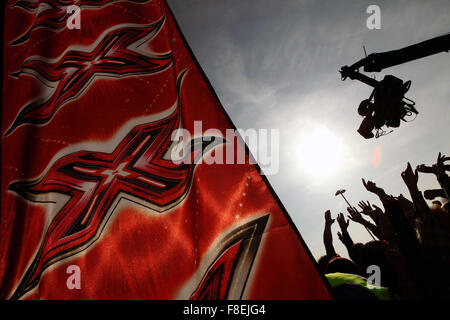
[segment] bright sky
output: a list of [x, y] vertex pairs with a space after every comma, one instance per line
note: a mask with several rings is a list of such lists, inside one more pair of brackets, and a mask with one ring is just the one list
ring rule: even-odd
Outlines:
[[[355, 111], [360, 101], [369, 97], [371, 89], [360, 82], [348, 80], [342, 83], [338, 70], [342, 65], [349, 65], [364, 57], [363, 44], [368, 53], [393, 50], [450, 32], [450, 4], [448, 0], [417, 1], [409, 0], [385, 1], [282, 0], [167, 0], [186, 38], [223, 104], [236, 126], [243, 129], [254, 128], [280, 129], [280, 172], [268, 178], [296, 225], [316, 259], [325, 253], [322, 238], [325, 210], [330, 209], [334, 218], [339, 211], [345, 212], [345, 201], [335, 195], [336, 189], [345, 188], [347, 199], [355, 206], [359, 200], [370, 200], [379, 205], [375, 198], [365, 190], [361, 182], [363, 177], [374, 181], [389, 193], [409, 195], [400, 175], [409, 160], [412, 165], [435, 163], [439, 150], [450, 156], [449, 126], [450, 122], [450, 54], [444, 53], [388, 69], [376, 76], [379, 81], [387, 74], [392, 74], [404, 80], [412, 80], [412, 87], [406, 96], [415, 101], [420, 114], [414, 122], [406, 123], [389, 135], [379, 139], [365, 140], [356, 132], [362, 119]], [[381, 7], [381, 30], [370, 30], [366, 27], [367, 7], [375, 3]], [[349, 231], [355, 241], [367, 241], [371, 238], [363, 228], [351, 222]], [[418, 187], [426, 188], [438, 186], [431, 176], [420, 175]], [[336, 222], [333, 226], [335, 248], [342, 256], [347, 254], [336, 235], [339, 228]]]

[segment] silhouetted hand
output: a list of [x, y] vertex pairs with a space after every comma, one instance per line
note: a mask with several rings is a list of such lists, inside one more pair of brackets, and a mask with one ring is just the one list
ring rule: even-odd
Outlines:
[[432, 200], [436, 198], [434, 190], [424, 190], [423, 194], [425, 199], [430, 200]]
[[373, 193], [377, 195], [382, 202], [384, 204], [393, 200], [393, 197], [390, 195], [386, 194], [386, 193], [383, 188], [379, 187], [373, 182], [368, 180], [367, 183], [363, 178], [362, 181], [364, 186], [368, 191]]
[[364, 224], [366, 221], [357, 210], [357, 209], [352, 207], [348, 207], [347, 210], [349, 214], [349, 219], [355, 222], [362, 224]]
[[369, 192], [376, 193], [379, 189], [374, 182], [373, 182], [369, 180], [366, 182], [363, 178], [362, 181], [364, 186]]
[[362, 213], [370, 216], [370, 215], [373, 211], [373, 210], [369, 201], [365, 202], [364, 201], [360, 201], [358, 204], [358, 206], [362, 209]]
[[[429, 166], [422, 164], [420, 165], [418, 165], [417, 168], [418, 172], [425, 173], [437, 174], [436, 168], [437, 169], [436, 163], [431, 166]], [[450, 157], [446, 157], [444, 156], [442, 157], [441, 158], [442, 164], [442, 168], [440, 168], [441, 172], [442, 170], [446, 171], [450, 171], [450, 165], [444, 165], [443, 162], [450, 160]], [[438, 160], [439, 162], [439, 158], [438, 156]]]
[[401, 175], [403, 180], [408, 187], [417, 187], [418, 177], [418, 173], [417, 169], [413, 172], [412, 168], [410, 163], [408, 161], [407, 167], [405, 171], [403, 171]]
[[445, 193], [443, 189], [428, 189], [430, 190], [425, 190], [423, 193], [425, 199], [429, 200], [433, 200], [437, 197], [441, 197], [445, 198], [446, 197]]
[[449, 157], [445, 157], [445, 155], [441, 155], [439, 152], [436, 164], [436, 174], [438, 181], [446, 180], [447, 176], [445, 172], [445, 167], [444, 162], [450, 159]]
[[362, 214], [364, 214], [372, 218], [372, 219], [376, 218], [375, 219], [380, 215], [383, 214], [383, 211], [378, 207], [376, 205], [371, 205], [369, 201], [365, 202], [364, 201], [360, 201], [358, 204], [359, 206], [362, 210]]
[[342, 232], [343, 233], [347, 231], [349, 225], [349, 221], [347, 218], [347, 222], [345, 219], [343, 213], [339, 213], [337, 217], [337, 220], [339, 225]]
[[422, 164], [417, 166], [417, 171], [423, 173], [435, 173], [435, 165], [431, 166], [428, 166], [424, 164]]
[[384, 213], [382, 209], [375, 205], [372, 205], [374, 209], [375, 214], [378, 215], [382, 215]]
[[327, 210], [325, 213], [325, 223], [327, 226], [331, 226], [334, 222], [336, 220], [331, 218], [331, 214], [330, 210]]

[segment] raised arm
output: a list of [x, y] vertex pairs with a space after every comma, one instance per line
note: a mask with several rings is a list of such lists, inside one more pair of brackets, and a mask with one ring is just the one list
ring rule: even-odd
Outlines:
[[371, 192], [377, 195], [382, 203], [383, 203], [383, 205], [388, 202], [392, 199], [392, 196], [388, 195], [383, 189], [379, 187], [373, 182], [369, 180], [366, 182], [363, 178], [362, 180], [363, 184], [366, 189], [370, 192]]
[[408, 161], [407, 168], [401, 174], [403, 180], [407, 186], [414, 204], [416, 210], [416, 214], [423, 220], [430, 214], [430, 210], [422, 194], [419, 190], [417, 185], [418, 179], [418, 170], [413, 171], [409, 162]]
[[[424, 164], [417, 166], [417, 168], [418, 172], [423, 173], [437, 174], [436, 173], [436, 165], [428, 166]], [[446, 171], [450, 171], [450, 165], [445, 165], [444, 167]]]
[[348, 211], [350, 220], [359, 223], [369, 230], [379, 239], [383, 239], [383, 235], [380, 229], [376, 225], [371, 223], [363, 218], [356, 208], [348, 207], [347, 210]]
[[360, 201], [358, 204], [362, 211], [360, 212], [370, 217], [375, 223], [379, 228], [379, 222], [380, 217], [383, 213], [383, 211], [379, 208], [374, 205], [373, 207], [376, 209], [373, 209], [369, 201], [365, 202], [364, 201]]
[[353, 249], [354, 243], [349, 234], [347, 230], [349, 225], [349, 220], [346, 221], [343, 214], [339, 213], [337, 217], [337, 220], [341, 230], [341, 232], [338, 232], [338, 237], [343, 244], [344, 244], [347, 249], [349, 256], [351, 256]]
[[446, 193], [444, 189], [428, 189], [430, 190], [425, 190], [423, 193], [424, 197], [428, 200], [433, 200], [438, 197], [445, 198], [447, 197]]
[[427, 190], [424, 194], [426, 199], [431, 200], [437, 197], [441, 197], [446, 198], [450, 200], [449, 196], [450, 192], [450, 177], [446, 173], [446, 171], [450, 171], [450, 165], [445, 165], [445, 161], [450, 160], [450, 157], [446, 157], [446, 156], [439, 153], [436, 164], [429, 166], [424, 165], [424, 164], [417, 166], [417, 171], [423, 173], [428, 173], [435, 174], [438, 181], [442, 188], [442, 190], [438, 189], [431, 190]]
[[367, 215], [375, 222], [377, 227], [379, 228], [382, 235], [382, 240], [392, 241], [395, 237], [393, 229], [388, 217], [386, 215], [381, 208], [375, 205], [371, 205], [369, 201], [365, 202], [360, 200], [359, 205], [363, 214]]
[[325, 224], [323, 236], [324, 245], [326, 250], [326, 254], [331, 257], [336, 255], [335, 248], [334, 250], [331, 229], [331, 225], [334, 223], [335, 219], [332, 219], [330, 210], [325, 211]]
[[448, 175], [446, 174], [445, 169], [446, 171], [446, 167], [444, 164], [445, 161], [450, 160], [450, 157], [446, 157], [440, 153], [439, 153], [436, 165], [436, 176], [438, 181], [445, 193], [448, 200], [450, 200], [450, 179]]

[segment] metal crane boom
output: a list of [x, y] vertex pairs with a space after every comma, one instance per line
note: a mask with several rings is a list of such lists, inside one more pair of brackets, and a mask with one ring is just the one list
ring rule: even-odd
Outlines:
[[442, 52], [448, 52], [450, 49], [450, 33], [448, 34], [439, 36], [422, 42], [399, 49], [380, 53], [375, 53], [371, 54], [350, 66], [343, 67], [340, 72], [344, 71], [343, 77], [350, 76], [345, 74], [345, 70], [353, 71], [363, 67], [365, 72], [379, 72], [387, 68], [408, 62]]

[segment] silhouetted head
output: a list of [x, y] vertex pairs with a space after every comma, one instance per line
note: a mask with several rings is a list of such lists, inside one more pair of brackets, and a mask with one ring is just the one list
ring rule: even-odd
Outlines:
[[318, 264], [319, 271], [323, 274], [325, 274], [327, 266], [329, 262], [332, 258], [335, 258], [332, 256], [326, 255], [322, 255], [317, 262]]
[[436, 200], [432, 201], [432, 204], [438, 207], [441, 207], [442, 205], [442, 204], [439, 200]]
[[350, 253], [350, 257], [354, 263], [360, 266], [363, 264], [363, 252], [364, 244], [360, 243], [355, 243]]
[[363, 252], [363, 262], [365, 266], [366, 267], [370, 265], [379, 264], [377, 265], [382, 264], [386, 262], [385, 254], [386, 246], [385, 242], [381, 241], [370, 241], [364, 245]]
[[335, 273], [337, 272], [342, 273], [346, 273], [358, 275], [362, 275], [360, 270], [353, 261], [350, 260], [342, 257], [336, 257], [332, 259], [331, 259], [328, 264], [325, 273]]
[[371, 265], [375, 265], [379, 267], [381, 271], [381, 285], [387, 287], [395, 288], [395, 271], [388, 261], [386, 255], [387, 244], [383, 241], [371, 241], [366, 243], [363, 250], [363, 264], [364, 270], [367, 270], [367, 267]]
[[446, 201], [446, 203], [445, 201], [441, 208], [447, 213], [450, 213], [450, 201]]

